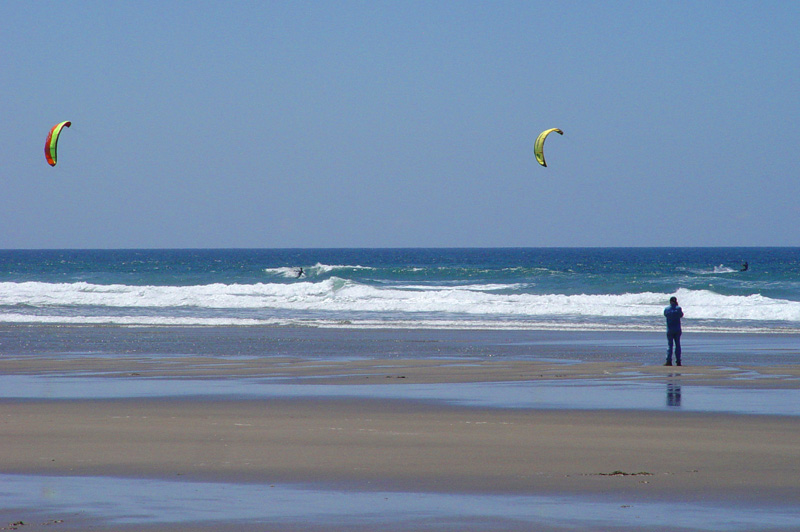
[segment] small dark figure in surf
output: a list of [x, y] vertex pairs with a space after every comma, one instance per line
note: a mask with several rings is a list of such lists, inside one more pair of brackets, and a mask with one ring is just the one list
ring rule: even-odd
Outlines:
[[674, 350], [676, 365], [681, 367], [681, 348], [680, 339], [682, 331], [681, 328], [681, 319], [684, 315], [682, 309], [678, 304], [677, 297], [670, 297], [670, 306], [664, 310], [664, 316], [666, 317], [668, 346], [665, 366], [672, 366], [673, 344], [675, 348]]
[[748, 270], [749, 266], [748, 262], [746, 260], [742, 265], [741, 269], [739, 270], [743, 272]]
[[302, 267], [300, 267], [297, 272], [297, 278], [299, 278], [303, 276], [304, 275], [304, 271]]

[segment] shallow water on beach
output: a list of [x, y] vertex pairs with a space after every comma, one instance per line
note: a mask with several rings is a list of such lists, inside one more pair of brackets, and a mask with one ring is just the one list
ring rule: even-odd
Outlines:
[[436, 493], [343, 491], [306, 486], [167, 481], [152, 479], [128, 479], [108, 477], [75, 477], [0, 475], [0, 489], [6, 509], [34, 510], [51, 518], [78, 513], [84, 518], [101, 519], [115, 525], [146, 525], [207, 522], [248, 523], [283, 525], [300, 522], [326, 524], [332, 527], [363, 526], [390, 524], [393, 530], [448, 529], [481, 521], [491, 530], [522, 530], [555, 523], [564, 529], [610, 527], [627, 530], [694, 530], [699, 531], [794, 530], [800, 522], [800, 509], [786, 506], [751, 506], [722, 501], [701, 503], [632, 501], [620, 498], [561, 496], [453, 494]]
[[618, 380], [600, 381], [578, 379], [553, 381], [537, 381], [360, 385], [282, 383], [272, 379], [244, 378], [224, 379], [125, 378], [69, 377], [25, 375], [0, 375], [0, 399], [57, 400], [141, 398], [201, 398], [264, 400], [278, 398], [353, 399], [411, 400], [472, 407], [519, 409], [635, 410], [800, 416], [800, 389], [737, 389], [683, 383], [677, 371], [663, 383]]

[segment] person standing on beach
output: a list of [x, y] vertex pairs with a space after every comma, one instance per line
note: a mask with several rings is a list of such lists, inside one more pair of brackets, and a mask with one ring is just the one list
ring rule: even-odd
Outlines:
[[678, 303], [677, 298], [674, 296], [670, 298], [670, 305], [664, 311], [664, 316], [666, 317], [668, 346], [665, 366], [672, 366], [673, 346], [674, 343], [675, 360], [677, 366], [681, 366], [681, 348], [680, 339], [682, 331], [681, 328], [681, 319], [684, 315], [682, 310]]

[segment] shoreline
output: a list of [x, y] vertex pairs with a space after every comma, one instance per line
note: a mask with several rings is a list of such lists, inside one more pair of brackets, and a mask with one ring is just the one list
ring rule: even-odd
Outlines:
[[[203, 531], [248, 529], [257, 521], [279, 531], [320, 530], [444, 530], [436, 519], [462, 519], [477, 497], [500, 497], [498, 504], [553, 505], [553, 517], [528, 515], [518, 522], [506, 514], [484, 514], [485, 526], [458, 526], [458, 530], [574, 530], [573, 512], [586, 512], [586, 529], [638, 530], [633, 516], [601, 526], [591, 516], [600, 500], [614, 517], [627, 507], [640, 508], [651, 524], [638, 528], [720, 530], [705, 514], [733, 515], [723, 530], [754, 529], [769, 509], [800, 507], [800, 466], [797, 461], [800, 421], [797, 416], [723, 413], [701, 405], [708, 389], [728, 394], [710, 399], [732, 401], [800, 391], [800, 364], [774, 364], [665, 367], [628, 357], [580, 360], [582, 352], [639, 353], [641, 337], [608, 335], [598, 347], [597, 336], [551, 335], [428, 335], [423, 331], [397, 338], [387, 333], [302, 335], [292, 330], [267, 342], [261, 336], [183, 331], [91, 332], [50, 330], [26, 352], [6, 352], [7, 334], [0, 345], [0, 382], [22, 381], [17, 393], [6, 385], [0, 399], [0, 479], [36, 486], [17, 508], [0, 509], [0, 519], [32, 522], [19, 530], [53, 530], [51, 519], [62, 529]], [[265, 485], [309, 506], [340, 494], [354, 500], [377, 495], [398, 501], [395, 510], [367, 525], [341, 516], [338, 523], [291, 513], [246, 518], [260, 503], [242, 506], [242, 520], [236, 521], [227, 491], [261, 497]], [[127, 526], [92, 510], [120, 481], [119, 498], [133, 498], [140, 484], [178, 490], [164, 499], [198, 498], [207, 502], [177, 522], [143, 520]], [[73, 503], [74, 514], [58, 508], [59, 493], [46, 487], [84, 479], [99, 487]], [[627, 388], [652, 390], [658, 409], [649, 411], [639, 399], [623, 399], [621, 409], [605, 409], [595, 398], [623, 394]], [[420, 389], [463, 393], [478, 401], [464, 404], [404, 393]], [[415, 501], [429, 497], [449, 497], [453, 515], [416, 507]], [[555, 386], [591, 408], [566, 408], [554, 402]], [[675, 524], [667, 508], [708, 504], [694, 509], [682, 524]], [[156, 396], [136, 395], [127, 385], [166, 388]], [[250, 384], [267, 387], [268, 393], [244, 394]], [[63, 382], [70, 382], [75, 395], [58, 395]], [[482, 400], [498, 398], [509, 403], [487, 408]], [[209, 488], [206, 483], [222, 483], [217, 491], [185, 495]], [[418, 512], [429, 512], [434, 522], [420, 524]], [[792, 529], [767, 519], [763, 528]], [[289, 395], [288, 389], [312, 391], [318, 395]], [[360, 396], [336, 395], [336, 390], [359, 390]], [[194, 386], [190, 395], [177, 394], [179, 386]], [[215, 396], [218, 383], [234, 390]], [[537, 390], [544, 393], [532, 403], [523, 402]], [[239, 345], [245, 354], [228, 350]], [[289, 344], [283, 351], [271, 347]]]
[[49, 353], [34, 355], [0, 355], [0, 377], [23, 376], [56, 379], [117, 379], [130, 382], [150, 379], [203, 380], [256, 382], [277, 384], [318, 385], [376, 385], [498, 383], [617, 382], [663, 383], [678, 380], [684, 385], [722, 387], [736, 389], [800, 389], [800, 364], [692, 365], [666, 367], [656, 362], [600, 361], [584, 361], [544, 357], [530, 360], [487, 356], [462, 359], [452, 356], [418, 358], [395, 356], [391, 358], [372, 357], [306, 357], [279, 355], [257, 357], [253, 356], [185, 355], [163, 354], [157, 355], [94, 353], [74, 353], [65, 355]]
[[[331, 329], [308, 327], [185, 327], [177, 326], [137, 327], [110, 325], [73, 326], [51, 325], [16, 325], [0, 324], [0, 356], [29, 357], [46, 356], [76, 358], [86, 355], [106, 355], [111, 357], [144, 356], [193, 356], [233, 358], [240, 357], [304, 359], [308, 360], [426, 358], [446, 359], [453, 358], [466, 362], [489, 359], [529, 361], [590, 362], [617, 362], [629, 364], [656, 365], [663, 363], [666, 349], [665, 332], [569, 331], [450, 329], [441, 330], [380, 328], [372, 329]], [[699, 333], [686, 326], [684, 333], [684, 356], [687, 366], [759, 366], [796, 365], [800, 360], [800, 334], [780, 333]]]

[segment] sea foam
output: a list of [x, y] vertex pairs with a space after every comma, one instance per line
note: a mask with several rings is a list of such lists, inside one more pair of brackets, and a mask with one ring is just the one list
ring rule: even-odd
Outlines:
[[[662, 319], [662, 311], [671, 294], [651, 292], [616, 294], [542, 294], [514, 292], [512, 287], [493, 284], [456, 286], [378, 286], [333, 277], [320, 281], [300, 281], [292, 283], [216, 284], [185, 286], [98, 285], [84, 282], [72, 283], [12, 282], [0, 283], [0, 321], [16, 321], [11, 316], [28, 315], [35, 321], [54, 314], [77, 317], [102, 314], [102, 309], [146, 309], [167, 321], [176, 316], [176, 309], [214, 309], [219, 314], [229, 310], [278, 311], [312, 311], [326, 313], [368, 313], [389, 319], [409, 318], [418, 313], [442, 313], [450, 319], [459, 314], [490, 319], [522, 319], [546, 317]], [[784, 321], [800, 324], [800, 302], [771, 298], [757, 294], [745, 296], [725, 295], [706, 290], [679, 289], [677, 293], [687, 319], [734, 321]]]

